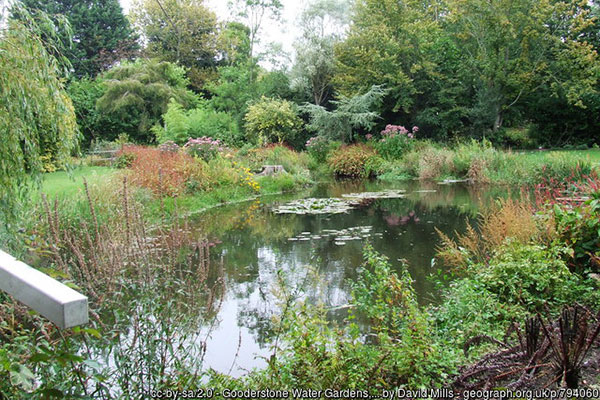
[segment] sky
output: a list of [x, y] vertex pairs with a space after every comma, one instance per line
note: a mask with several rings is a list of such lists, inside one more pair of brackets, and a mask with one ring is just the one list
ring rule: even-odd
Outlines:
[[[263, 21], [260, 35], [261, 43], [258, 48], [258, 51], [264, 51], [268, 43], [280, 43], [283, 51], [289, 54], [290, 63], [294, 56], [293, 43], [296, 37], [300, 35], [299, 30], [296, 26], [296, 20], [301, 11], [307, 3], [307, 0], [281, 0], [284, 7], [282, 13], [281, 23], [277, 23], [267, 20]], [[228, 6], [228, 0], [205, 0], [205, 4], [216, 13], [219, 21], [230, 21], [235, 19], [235, 16]], [[119, 0], [126, 14], [132, 4], [132, 0]], [[276, 64], [271, 62], [264, 62], [263, 67], [271, 69]], [[279, 62], [284, 62], [284, 59], [280, 59]]]

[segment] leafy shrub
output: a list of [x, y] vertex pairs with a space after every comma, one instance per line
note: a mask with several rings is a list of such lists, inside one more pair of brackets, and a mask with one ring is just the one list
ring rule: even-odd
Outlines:
[[135, 155], [131, 153], [121, 153], [116, 159], [114, 165], [114, 167], [121, 169], [130, 167], [135, 158]]
[[465, 277], [454, 281], [445, 291], [441, 305], [432, 308], [431, 315], [435, 318], [437, 331], [455, 346], [462, 346], [466, 340], [479, 335], [484, 335], [502, 339], [511, 323], [516, 320], [524, 320], [526, 316], [539, 312], [558, 313], [563, 306], [577, 302], [589, 305], [597, 304], [598, 300], [595, 285], [590, 281], [570, 272], [562, 259], [566, 249], [558, 246], [547, 246], [531, 244], [526, 245], [513, 241], [509, 241], [496, 250], [496, 254], [486, 261], [472, 265], [468, 270]]
[[203, 106], [188, 111], [187, 116], [187, 120], [189, 129], [188, 133], [189, 137], [200, 137], [205, 136], [217, 139], [228, 146], [239, 146], [243, 144], [244, 139], [236, 121], [233, 116], [226, 112], [215, 111], [207, 106]]
[[328, 154], [333, 150], [337, 149], [341, 146], [341, 142], [335, 141], [331, 141], [322, 136], [313, 136], [306, 142], [305, 146], [310, 156], [316, 161], [321, 163], [326, 161]]
[[413, 178], [410, 173], [406, 168], [404, 163], [400, 162], [385, 162], [380, 165], [381, 171], [378, 175], [378, 179], [382, 180], [395, 181], [399, 181], [408, 180]]
[[354, 144], [356, 145], [343, 146], [332, 152], [327, 161], [329, 166], [337, 176], [354, 177], [368, 177], [373, 171], [370, 167], [370, 163], [376, 156], [375, 150], [370, 146], [362, 144]]
[[167, 142], [173, 142], [179, 145], [184, 144], [189, 137], [188, 133], [189, 129], [186, 113], [182, 106], [172, 98], [169, 102], [166, 113], [162, 117], [164, 121], [164, 127], [157, 125], [153, 126], [152, 130], [156, 137], [157, 142], [161, 144]]
[[224, 112], [218, 112], [211, 109], [205, 104], [202, 104], [197, 108], [186, 111], [181, 105], [172, 99], [169, 103], [166, 114], [163, 114], [164, 126], [155, 125], [152, 129], [159, 143], [163, 143], [169, 141], [182, 145], [191, 137], [210, 137], [218, 139], [229, 145], [240, 145], [242, 140], [237, 124], [231, 115]]
[[419, 129], [416, 125], [409, 131], [403, 126], [388, 124], [385, 129], [381, 133], [382, 137], [379, 141], [375, 143], [375, 147], [378, 153], [383, 157], [389, 160], [396, 159], [400, 159], [406, 152], [411, 150], [414, 148], [415, 136]]
[[496, 294], [502, 303], [523, 305], [529, 312], [542, 312], [544, 306], [548, 306], [552, 309], [558, 309], [563, 305], [583, 300], [578, 283], [579, 278], [570, 272], [562, 258], [567, 249], [553, 246], [548, 247], [537, 245], [525, 245], [509, 242], [485, 265], [476, 265], [472, 268], [477, 270], [477, 279], [485, 285], [491, 292]]
[[293, 138], [302, 127], [302, 121], [298, 116], [294, 104], [286, 100], [271, 99], [263, 96], [260, 100], [250, 105], [244, 118], [247, 137], [252, 141], [261, 145], [276, 142], [281, 143], [286, 140]]
[[189, 139], [184, 146], [187, 153], [192, 156], [200, 158], [207, 162], [214, 158], [221, 152], [225, 149], [224, 148], [219, 140], [216, 140], [209, 137], [201, 137], [203, 138]]
[[553, 213], [556, 224], [556, 229], [562, 240], [573, 249], [573, 254], [569, 261], [571, 269], [578, 272], [590, 271], [591, 270], [596, 271], [600, 270], [600, 192], [591, 193], [592, 197], [581, 205], [574, 207], [554, 205]]

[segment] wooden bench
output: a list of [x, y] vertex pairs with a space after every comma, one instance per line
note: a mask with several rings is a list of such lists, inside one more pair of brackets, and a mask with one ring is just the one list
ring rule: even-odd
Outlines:
[[[97, 150], [88, 152], [88, 154], [91, 158], [90, 163], [94, 165], [98, 162], [98, 165], [112, 165], [115, 161], [117, 157], [116, 155], [120, 150], [117, 149], [113, 150]], [[98, 156], [100, 158], [94, 158]]]

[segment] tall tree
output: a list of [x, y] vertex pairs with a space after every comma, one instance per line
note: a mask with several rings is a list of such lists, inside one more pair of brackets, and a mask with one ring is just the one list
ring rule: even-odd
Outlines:
[[506, 114], [521, 102], [525, 95], [536, 91], [546, 85], [565, 91], [567, 97], [572, 104], [580, 103], [582, 93], [591, 89], [595, 83], [598, 71], [597, 55], [590, 44], [579, 40], [582, 32], [592, 23], [585, 3], [578, 0], [555, 1], [549, 0], [500, 0], [492, 2], [485, 0], [449, 0], [447, 26], [464, 58], [463, 65], [471, 74], [476, 92], [476, 100], [471, 118], [482, 126], [495, 131], [502, 127]]
[[216, 14], [210, 10], [204, 5], [202, 0], [138, 0], [134, 5], [131, 11], [131, 17], [135, 26], [139, 29], [147, 43], [146, 53], [149, 57], [163, 59], [161, 60], [177, 63], [188, 68], [188, 73], [192, 86], [198, 90], [202, 89], [207, 80], [212, 79], [216, 71], [219, 53], [219, 39]]
[[107, 69], [121, 59], [133, 57], [139, 47], [136, 37], [123, 13], [118, 0], [20, 0], [26, 8], [33, 11], [40, 10], [51, 16], [64, 16], [71, 26], [71, 30], [61, 30], [61, 34], [63, 43], [61, 51], [71, 62], [74, 75], [78, 77], [89, 76], [93, 77], [102, 71]]
[[[234, 2], [239, 9], [238, 14], [243, 20], [250, 30], [249, 35], [249, 44], [250, 64], [255, 63], [256, 51], [256, 47], [259, 41], [260, 32], [266, 19], [270, 19], [277, 22], [281, 17], [281, 12], [283, 5], [280, 0], [235, 0]], [[250, 65], [250, 73], [249, 78], [252, 83], [256, 77], [254, 73], [254, 68]]]
[[220, 44], [222, 65], [229, 66], [246, 64], [250, 57], [250, 29], [244, 24], [237, 22], [227, 22], [220, 32], [219, 39]]
[[440, 30], [438, 19], [440, 10], [435, 1], [409, 0], [405, 1], [389, 0], [357, 0], [347, 38], [335, 48], [337, 66], [334, 81], [337, 88], [345, 97], [364, 92], [374, 85], [385, 85], [389, 90], [387, 108], [394, 113], [400, 111], [409, 112], [414, 104], [415, 96], [423, 91], [421, 84], [430, 80], [434, 74], [435, 66], [428, 57]]
[[293, 80], [296, 87], [309, 92], [315, 105], [323, 105], [330, 96], [332, 91], [332, 81], [335, 69], [334, 46], [342, 37], [344, 28], [349, 21], [348, 9], [350, 4], [344, 0], [317, 0], [310, 3], [302, 12], [299, 22], [303, 34], [295, 43], [296, 57], [294, 66], [292, 70]]

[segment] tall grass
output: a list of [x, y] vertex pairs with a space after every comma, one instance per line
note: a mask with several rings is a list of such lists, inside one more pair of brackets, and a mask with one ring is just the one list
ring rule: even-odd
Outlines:
[[[144, 398], [149, 391], [180, 385], [187, 387], [200, 387], [205, 346], [225, 291], [222, 263], [215, 262], [210, 253], [211, 243], [200, 233], [175, 216], [172, 223], [153, 226], [144, 219], [141, 205], [131, 194], [126, 176], [115, 196], [104, 196], [94, 188], [85, 185], [85, 213], [73, 213], [72, 204], [44, 199], [42, 217], [39, 221], [36, 240], [30, 244], [30, 251], [47, 272], [74, 286], [89, 297], [91, 321], [89, 326], [59, 333], [42, 320], [32, 319], [21, 311], [22, 322], [16, 324], [17, 334], [12, 336], [14, 341], [25, 338], [21, 352], [16, 351], [8, 364], [18, 362], [30, 371], [35, 385], [30, 388], [38, 395], [50, 392], [69, 397], [82, 395], [87, 398]], [[0, 393], [12, 393], [19, 388], [12, 378], [0, 384]], [[46, 339], [31, 341], [33, 332], [41, 332]], [[23, 326], [31, 326], [32, 332], [23, 331]], [[207, 330], [197, 330], [199, 324], [207, 326]], [[0, 367], [0, 378], [6, 372]], [[19, 306], [7, 306], [19, 311]]]
[[[400, 159], [387, 164], [382, 170], [385, 179], [413, 177], [425, 180], [463, 179], [476, 183], [515, 184], [523, 184], [534, 185], [544, 180], [551, 179], [562, 180], [566, 179], [581, 180], [592, 174], [592, 166], [589, 160], [582, 156], [565, 152], [550, 152], [543, 157], [528, 154], [497, 150], [488, 142], [471, 141], [466, 143], [458, 143], [451, 147], [444, 147], [428, 142], [419, 142], [412, 151], [407, 153]], [[385, 173], [394, 170], [393, 174]]]

